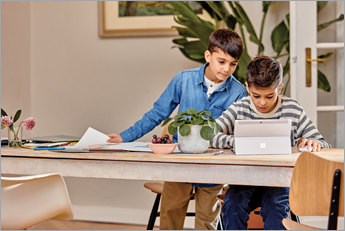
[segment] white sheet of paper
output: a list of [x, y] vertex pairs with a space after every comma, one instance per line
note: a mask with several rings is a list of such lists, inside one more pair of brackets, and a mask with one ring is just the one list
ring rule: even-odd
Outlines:
[[110, 138], [109, 137], [103, 133], [100, 132], [90, 127], [89, 127], [82, 137], [81, 138], [78, 143], [73, 146], [78, 147], [86, 147], [92, 145], [108, 145], [110, 144], [105, 141]]

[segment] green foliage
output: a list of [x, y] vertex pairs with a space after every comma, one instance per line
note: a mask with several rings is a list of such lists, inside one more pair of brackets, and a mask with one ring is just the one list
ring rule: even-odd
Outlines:
[[[246, 40], [244, 34], [244, 28], [249, 34], [249, 39], [258, 46], [258, 50], [257, 54], [264, 54], [264, 46], [262, 42], [265, 21], [269, 8], [276, 1], [262, 1], [262, 10], [263, 14], [261, 22], [260, 33], [259, 38], [244, 8], [241, 6], [240, 1], [195, 1], [214, 19], [214, 23], [203, 20], [192, 10], [188, 4], [182, 1], [169, 1], [169, 3], [178, 13], [175, 17], [175, 21], [182, 26], [175, 27], [180, 35], [180, 38], [173, 39], [173, 42], [187, 58], [201, 63], [205, 63], [204, 54], [208, 47], [208, 39], [211, 33], [219, 27], [221, 20], [229, 28], [234, 30], [237, 24], [240, 31], [244, 46], [243, 53], [239, 61], [236, 69], [234, 75], [240, 82], [244, 84], [246, 80], [245, 75], [246, 68], [251, 59], [248, 53]], [[286, 16], [286, 23], [284, 19], [275, 27], [271, 33], [271, 41], [272, 47], [276, 54], [273, 58], [277, 59], [284, 56], [289, 56], [283, 68], [284, 72], [284, 77], [289, 76], [284, 90], [284, 94], [290, 79], [290, 53], [289, 49], [290, 43], [289, 32], [289, 13]], [[318, 71], [318, 88], [330, 92], [330, 85], [325, 75]], [[337, 19], [318, 25], [317, 30], [319, 31], [336, 22], [344, 20], [344, 16], [342, 13]], [[328, 1], [317, 1], [317, 14], [327, 5]], [[233, 14], [229, 13], [224, 4], [226, 3], [229, 5]]]
[[214, 118], [210, 116], [211, 112], [205, 110], [198, 113], [196, 109], [189, 109], [187, 110], [179, 113], [174, 117], [174, 121], [170, 123], [169, 127], [168, 128], [168, 132], [172, 135], [176, 133], [179, 127], [179, 131], [180, 135], [184, 136], [188, 136], [190, 134], [191, 130], [190, 126], [195, 125], [201, 125], [203, 126], [200, 131], [200, 134], [203, 139], [208, 140], [209, 140], [215, 135], [219, 132], [219, 127]]

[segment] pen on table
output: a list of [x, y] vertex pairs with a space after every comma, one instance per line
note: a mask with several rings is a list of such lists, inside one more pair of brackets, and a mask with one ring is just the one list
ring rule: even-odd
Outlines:
[[214, 152], [213, 155], [219, 155], [223, 153], [223, 151], [218, 151], [220, 152]]
[[48, 147], [46, 148], [34, 148], [34, 151], [43, 150], [64, 150], [67, 148], [65, 147]]
[[68, 147], [49, 147], [47, 148], [34, 148], [34, 151], [46, 150], [53, 151], [57, 151], [74, 152], [89, 152], [89, 149], [87, 148]]
[[97, 152], [101, 151], [106, 152], [122, 152], [125, 150], [121, 149], [106, 149], [94, 148], [90, 148], [66, 147], [48, 147], [46, 148], [35, 148], [32, 150], [37, 151], [44, 150], [55, 151], [72, 152]]

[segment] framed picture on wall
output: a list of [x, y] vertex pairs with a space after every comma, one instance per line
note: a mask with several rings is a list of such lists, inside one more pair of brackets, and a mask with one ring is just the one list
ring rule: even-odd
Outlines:
[[[117, 37], [121, 38], [136, 37], [173, 37], [178, 35], [177, 30], [170, 27], [179, 25], [174, 20], [175, 10], [165, 1], [99, 1], [99, 34], [101, 38]], [[196, 3], [190, 6], [198, 13], [199, 12], [201, 18], [210, 21], [214, 20]]]

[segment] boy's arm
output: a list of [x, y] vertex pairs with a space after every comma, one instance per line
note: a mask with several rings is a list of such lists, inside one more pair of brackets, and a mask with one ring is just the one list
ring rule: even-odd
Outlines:
[[322, 136], [314, 124], [306, 114], [304, 110], [303, 110], [299, 118], [299, 120], [297, 126], [297, 139], [295, 140], [298, 140], [298, 138], [303, 138], [313, 140], [319, 143], [321, 148], [331, 148], [331, 144]]
[[138, 139], [152, 130], [157, 126], [164, 120], [168, 118], [175, 109], [180, 102], [181, 77], [182, 73], [178, 73], [169, 84], [168, 86], [159, 98], [154, 104], [152, 109], [144, 114], [145, 115], [132, 126], [126, 130], [120, 133], [121, 139], [122, 137], [123, 142], [130, 142]]
[[220, 130], [217, 135], [213, 136], [213, 137], [210, 141], [210, 146], [214, 148], [233, 148], [234, 138], [233, 133], [234, 123], [237, 117], [237, 108], [236, 103], [234, 103], [224, 111], [220, 117], [216, 119], [216, 121], [219, 126]]

